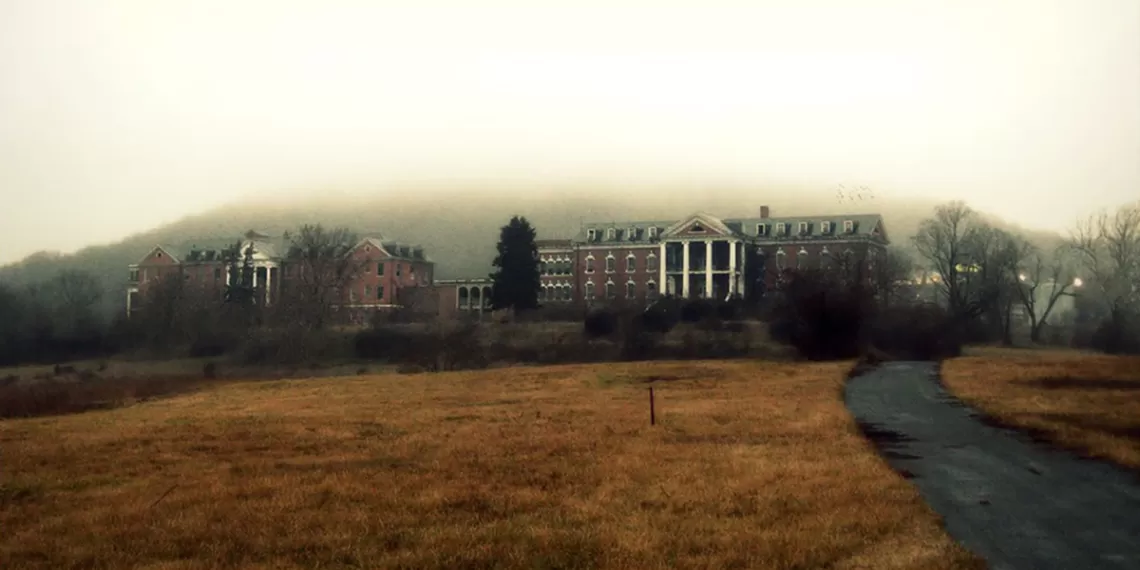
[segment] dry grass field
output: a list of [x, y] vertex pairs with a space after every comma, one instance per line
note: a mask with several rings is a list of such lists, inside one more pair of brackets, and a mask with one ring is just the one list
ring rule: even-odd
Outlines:
[[1131, 468], [1140, 469], [1140, 357], [1121, 357], [1066, 350], [1042, 350], [974, 349], [968, 356], [944, 362], [942, 370], [943, 381], [953, 393], [1002, 424], [1027, 430], [1036, 437], [1093, 457], [1103, 458]]
[[[845, 364], [803, 365], [755, 362], [667, 362], [498, 369], [472, 372], [225, 383], [196, 392], [122, 408], [66, 416], [0, 421], [0, 556], [5, 568], [616, 568], [981, 568], [981, 562], [950, 541], [914, 489], [890, 470], [858, 432], [840, 400]], [[647, 385], [656, 387], [658, 425], [649, 426]]]

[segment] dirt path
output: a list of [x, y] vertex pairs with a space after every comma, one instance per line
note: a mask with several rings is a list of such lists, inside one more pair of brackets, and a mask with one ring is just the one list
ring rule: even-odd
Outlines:
[[1133, 473], [1041, 446], [1012, 431], [991, 427], [976, 419], [974, 412], [942, 390], [932, 363], [891, 363], [851, 381], [846, 390], [847, 406], [894, 468], [912, 480], [931, 507], [944, 517], [947, 530], [960, 543], [985, 558], [993, 569], [1140, 568], [1140, 479]]

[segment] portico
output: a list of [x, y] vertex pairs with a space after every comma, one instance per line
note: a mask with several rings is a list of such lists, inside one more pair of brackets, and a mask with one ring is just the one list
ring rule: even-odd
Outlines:
[[685, 298], [727, 299], [742, 292], [744, 241], [715, 217], [698, 214], [668, 228], [661, 237], [659, 256], [665, 262], [660, 265], [660, 280], [665, 294]]

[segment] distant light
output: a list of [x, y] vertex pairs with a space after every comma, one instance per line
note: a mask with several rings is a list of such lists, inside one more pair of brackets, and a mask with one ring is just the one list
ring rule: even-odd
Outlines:
[[1020, 281], [1026, 281], [1027, 277], [1023, 274], [1019, 274], [1018, 277]]
[[1080, 278], [1078, 277], [1073, 279], [1073, 286], [1076, 287], [1082, 287], [1084, 281]]

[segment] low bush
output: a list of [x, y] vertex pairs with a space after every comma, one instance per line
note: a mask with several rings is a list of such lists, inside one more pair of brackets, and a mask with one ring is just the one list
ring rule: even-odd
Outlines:
[[618, 325], [618, 317], [616, 313], [610, 310], [604, 309], [597, 309], [587, 314], [584, 320], [584, 334], [590, 338], [597, 338], [606, 337], [612, 335], [617, 331]]

